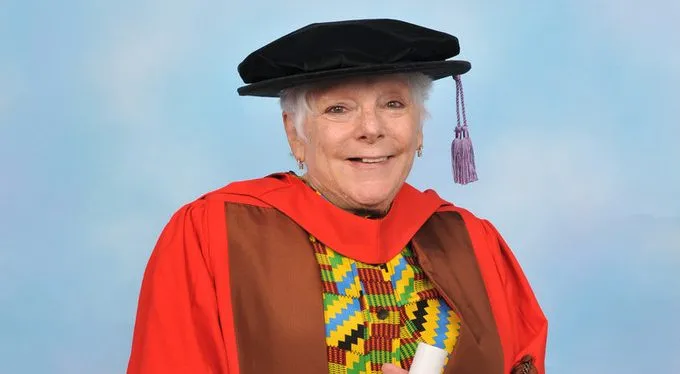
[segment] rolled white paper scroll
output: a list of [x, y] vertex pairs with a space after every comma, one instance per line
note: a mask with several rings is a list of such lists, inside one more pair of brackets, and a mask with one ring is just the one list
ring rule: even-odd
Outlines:
[[418, 346], [408, 374], [440, 374], [444, 367], [448, 355], [447, 351], [437, 347], [420, 342]]

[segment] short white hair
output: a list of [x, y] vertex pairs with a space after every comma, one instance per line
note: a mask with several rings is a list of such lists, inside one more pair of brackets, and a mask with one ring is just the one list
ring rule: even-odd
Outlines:
[[[310, 84], [295, 87], [283, 90], [280, 95], [280, 104], [282, 111], [291, 116], [296, 130], [297, 136], [302, 139], [306, 140], [303, 127], [306, 116], [311, 112], [309, 100], [309, 93], [320, 87], [322, 84]], [[395, 78], [405, 80], [410, 88], [411, 98], [420, 110], [421, 116], [419, 120], [421, 127], [428, 114], [425, 103], [429, 96], [432, 85], [432, 79], [428, 76], [422, 73], [406, 73], [404, 74], [394, 74]]]

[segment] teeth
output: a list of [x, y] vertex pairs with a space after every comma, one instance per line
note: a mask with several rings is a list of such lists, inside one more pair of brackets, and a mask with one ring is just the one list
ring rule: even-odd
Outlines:
[[378, 158], [361, 158], [361, 162], [368, 163], [376, 163], [383, 162], [387, 160], [387, 157], [382, 157]]

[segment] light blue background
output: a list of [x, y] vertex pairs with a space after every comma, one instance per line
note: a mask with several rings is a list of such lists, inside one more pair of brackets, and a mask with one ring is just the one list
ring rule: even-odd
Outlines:
[[463, 58], [470, 60], [474, 68], [464, 78], [466, 102], [481, 181], [464, 187], [452, 184], [448, 146], [455, 121], [454, 81], [437, 81], [430, 101], [423, 159], [418, 159], [409, 181], [420, 188], [434, 188], [444, 197], [494, 222], [509, 242], [523, 266], [550, 321], [548, 373], [680, 373], [680, 149], [680, 29], [680, 4], [674, 0], [438, 1], [277, 1], [34, 1], [0, 0], [0, 373], [123, 373], [126, 367], [141, 275], [158, 234], [176, 208], [205, 192], [233, 181], [296, 168], [287, 148], [276, 100], [238, 97], [234, 92], [241, 83], [235, 67], [249, 52], [279, 36], [312, 22], [367, 17], [399, 18], [452, 33], [460, 38]]

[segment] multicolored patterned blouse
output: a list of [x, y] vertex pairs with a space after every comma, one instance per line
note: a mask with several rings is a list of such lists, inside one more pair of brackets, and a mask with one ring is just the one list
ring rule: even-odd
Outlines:
[[461, 320], [444, 301], [418, 265], [412, 251], [408, 247], [387, 263], [379, 265], [365, 264], [339, 254], [310, 236], [321, 271], [327, 348], [330, 374], [380, 373], [383, 363], [391, 363], [406, 369], [410, 368], [419, 341], [439, 347], [451, 352], [458, 339]]

